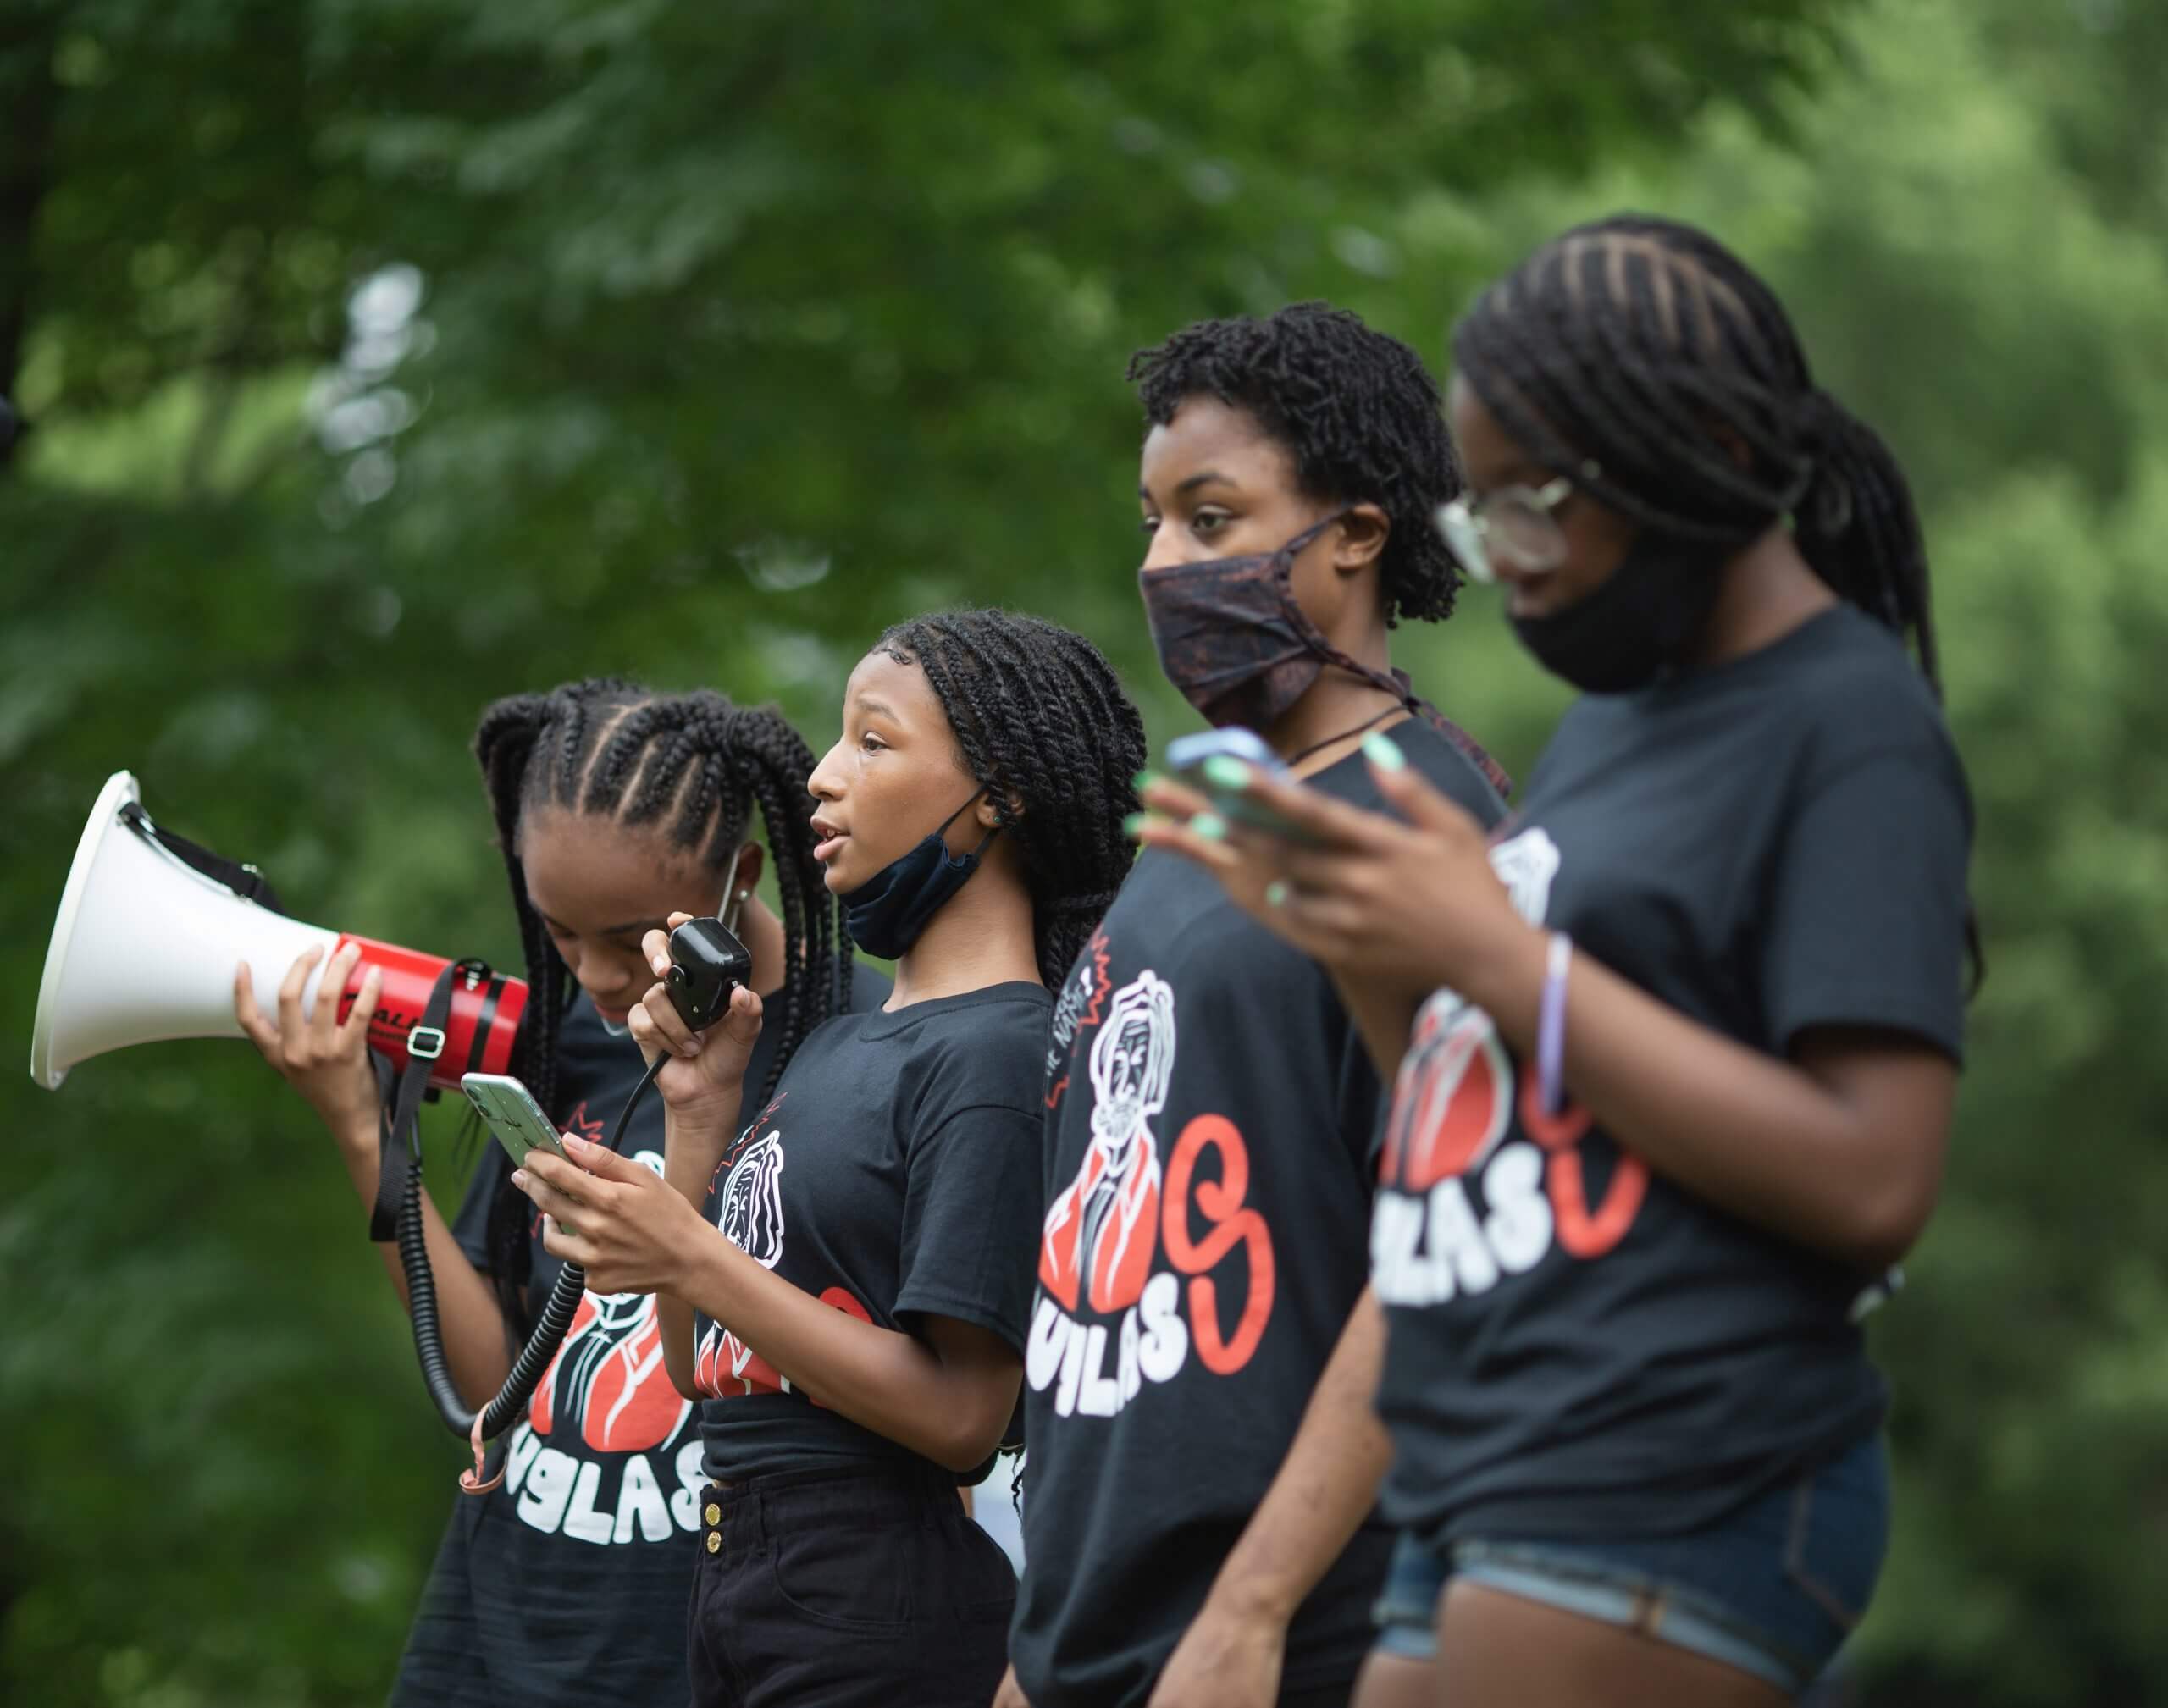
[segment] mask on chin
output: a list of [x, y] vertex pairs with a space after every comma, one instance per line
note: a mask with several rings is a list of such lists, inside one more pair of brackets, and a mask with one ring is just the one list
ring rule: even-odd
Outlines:
[[944, 840], [947, 827], [982, 798], [984, 789], [976, 792], [933, 832], [866, 882], [843, 896], [846, 928], [857, 948], [883, 959], [897, 959], [911, 948], [932, 918], [978, 867], [982, 854], [1001, 826], [993, 826], [975, 850], [951, 856]]
[[1140, 592], [1164, 672], [1190, 703], [1214, 726], [1269, 730], [1310, 688], [1330, 664], [1377, 685], [1413, 709], [1415, 702], [1406, 683], [1370, 669], [1338, 649], [1302, 611], [1291, 589], [1292, 566], [1299, 554], [1347, 512], [1330, 515], [1271, 552], [1175, 565], [1139, 572]]
[[1511, 618], [1518, 639], [1545, 668], [1586, 694], [1606, 694], [1632, 693], [1686, 666], [1707, 624], [1722, 583], [1722, 568], [1735, 547], [1645, 528], [1636, 534], [1618, 566], [1607, 580], [1574, 603], [1543, 616]]

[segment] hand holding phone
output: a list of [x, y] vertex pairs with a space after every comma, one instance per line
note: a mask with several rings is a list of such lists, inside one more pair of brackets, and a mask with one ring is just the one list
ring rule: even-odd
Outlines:
[[1263, 775], [1291, 785], [1300, 781], [1255, 732], [1240, 727], [1229, 727], [1181, 737], [1170, 743], [1165, 754], [1166, 768], [1178, 780], [1204, 795], [1221, 818], [1308, 847], [1319, 845], [1319, 838], [1243, 793], [1226, 788], [1207, 775], [1206, 763], [1215, 757], [1236, 760]]
[[[462, 1087], [489, 1130], [510, 1157], [515, 1168], [522, 1165], [529, 1150], [539, 1147], [570, 1164], [573, 1162], [564, 1147], [559, 1132], [523, 1082], [512, 1076], [473, 1073], [462, 1075]], [[578, 1233], [569, 1223], [561, 1223], [566, 1232]]]

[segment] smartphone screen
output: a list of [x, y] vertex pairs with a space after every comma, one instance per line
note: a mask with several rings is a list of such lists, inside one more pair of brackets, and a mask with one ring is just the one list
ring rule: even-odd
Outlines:
[[[570, 1163], [560, 1136], [526, 1086], [517, 1079], [503, 1075], [470, 1074], [462, 1076], [462, 1087], [492, 1134], [510, 1157], [515, 1168], [523, 1164], [529, 1150], [539, 1147]], [[568, 1222], [562, 1224], [568, 1232], [578, 1232]]]

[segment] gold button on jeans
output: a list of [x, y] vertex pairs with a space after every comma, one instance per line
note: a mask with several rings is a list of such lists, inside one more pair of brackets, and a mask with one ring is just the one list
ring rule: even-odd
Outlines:
[[711, 1530], [706, 1538], [705, 1546], [708, 1552], [712, 1555], [719, 1551], [721, 1542], [719, 1532]]
[[721, 1514], [721, 1510], [718, 1505], [711, 1502], [705, 1506], [704, 1516], [705, 1522], [711, 1526], [719, 1523]]

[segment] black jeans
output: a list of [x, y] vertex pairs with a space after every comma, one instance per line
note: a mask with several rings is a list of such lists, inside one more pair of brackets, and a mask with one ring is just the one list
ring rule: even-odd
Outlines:
[[998, 1545], [965, 1516], [952, 1479], [924, 1467], [867, 1467], [780, 1473], [707, 1490], [701, 1498], [704, 1525], [689, 1617], [689, 1654], [694, 1708], [988, 1708], [1005, 1669], [1008, 1627], [1015, 1599], [1015, 1574]]

